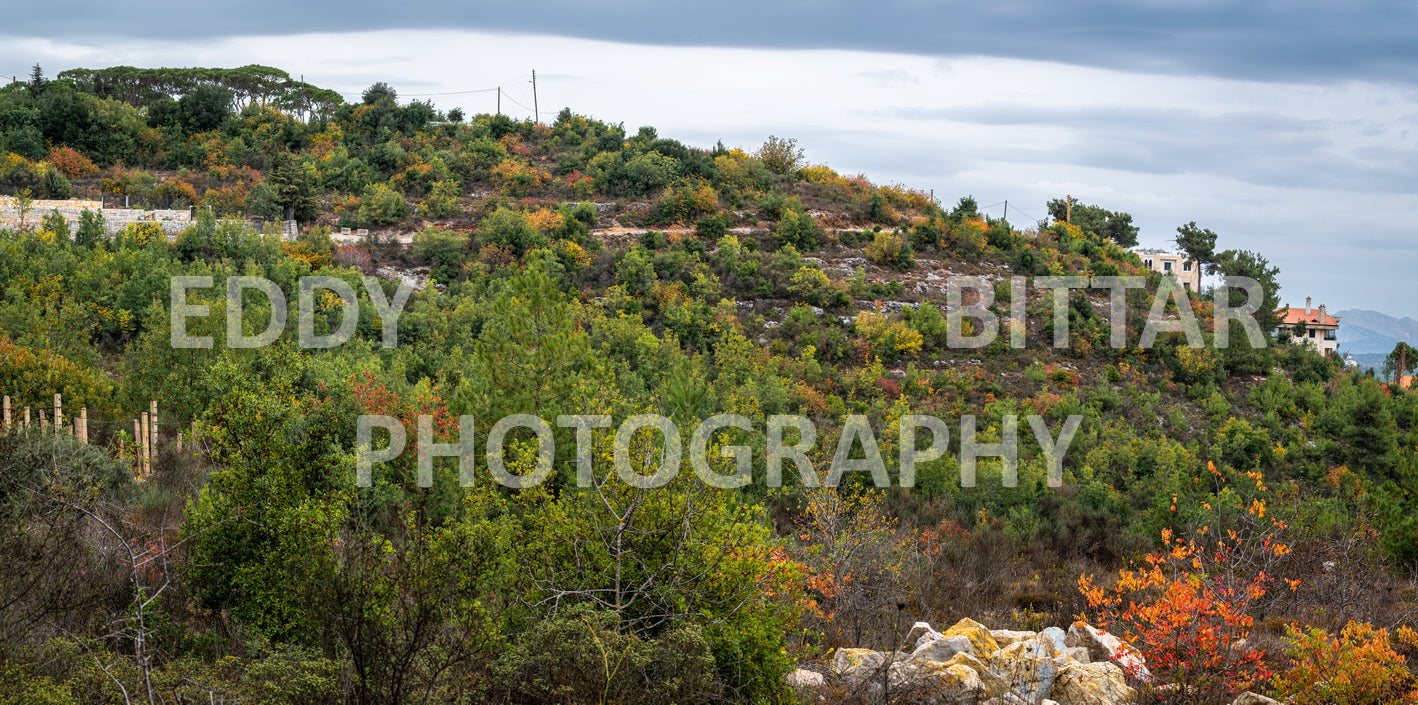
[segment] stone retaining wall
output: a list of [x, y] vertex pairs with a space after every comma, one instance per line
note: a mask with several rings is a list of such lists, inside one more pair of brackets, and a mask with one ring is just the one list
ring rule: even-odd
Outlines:
[[[174, 235], [188, 228], [192, 223], [191, 210], [178, 210], [104, 209], [101, 201], [71, 199], [66, 201], [50, 200], [35, 200], [25, 220], [25, 224], [37, 227], [44, 217], [57, 210], [67, 221], [71, 234], [77, 229], [82, 213], [86, 211], [96, 211], [104, 218], [105, 235], [112, 236], [131, 223], [142, 222], [156, 222], [167, 235]], [[0, 229], [13, 229], [21, 226], [17, 200], [11, 197], [0, 196]]]

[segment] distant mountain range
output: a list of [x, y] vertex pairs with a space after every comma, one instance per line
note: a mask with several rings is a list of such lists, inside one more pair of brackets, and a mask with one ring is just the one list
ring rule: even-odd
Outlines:
[[1408, 317], [1396, 318], [1377, 311], [1354, 309], [1334, 312], [1334, 315], [1341, 317], [1338, 338], [1340, 353], [1350, 353], [1362, 366], [1372, 367], [1381, 372], [1384, 358], [1391, 352], [1398, 342], [1403, 341], [1418, 348], [1418, 321]]

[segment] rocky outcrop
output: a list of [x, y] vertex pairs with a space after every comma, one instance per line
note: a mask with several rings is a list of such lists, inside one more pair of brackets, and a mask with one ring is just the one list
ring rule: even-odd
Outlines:
[[[1141, 655], [1113, 635], [1078, 621], [1066, 631], [1055, 626], [1041, 631], [992, 630], [970, 619], [964, 619], [940, 632], [925, 622], [917, 622], [907, 633], [898, 652], [885, 652], [847, 647], [834, 651], [829, 674], [820, 674], [800, 669], [789, 675], [789, 684], [802, 688], [822, 687], [832, 681], [848, 687], [920, 693], [937, 703], [967, 702], [994, 705], [1123, 705], [1136, 702], [1139, 694], [1132, 685], [1153, 680]], [[1234, 705], [1268, 705], [1264, 700], [1238, 702]]]
[[1052, 697], [1061, 705], [1096, 705], [1106, 703], [1130, 703], [1137, 699], [1137, 692], [1127, 684], [1123, 669], [1112, 663], [1083, 663], [1071, 662], [1060, 666], [1052, 692]]
[[1282, 705], [1277, 700], [1252, 692], [1247, 691], [1238, 696], [1230, 705]]
[[1067, 647], [1080, 647], [1087, 650], [1090, 660], [1094, 662], [1114, 662], [1124, 670], [1128, 675], [1145, 682], [1153, 680], [1141, 655], [1116, 637], [1083, 622], [1075, 622], [1069, 629], [1064, 642]]

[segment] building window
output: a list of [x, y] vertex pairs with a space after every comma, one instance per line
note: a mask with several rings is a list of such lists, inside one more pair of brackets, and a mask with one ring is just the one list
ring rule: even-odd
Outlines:
[[1188, 261], [1183, 263], [1183, 271], [1189, 272], [1192, 271], [1192, 261]]
[[1309, 332], [1309, 337], [1313, 339], [1314, 338], [1316, 337], [1317, 330], [1312, 328]]
[[1151, 259], [1145, 259], [1144, 263], [1146, 264], [1144, 265], [1150, 269], [1153, 268], [1153, 260]]
[[1163, 264], [1164, 271], [1171, 272], [1173, 269], [1172, 265], [1173, 263], [1169, 261], [1165, 261]]

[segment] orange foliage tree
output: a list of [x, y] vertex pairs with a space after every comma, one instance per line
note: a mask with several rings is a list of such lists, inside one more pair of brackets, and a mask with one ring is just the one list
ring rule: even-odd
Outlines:
[[80, 178], [90, 176], [98, 173], [99, 169], [95, 163], [87, 157], [71, 147], [59, 146], [51, 149], [47, 161], [67, 177], [72, 178]]
[[[1137, 570], [1121, 570], [1115, 585], [1105, 587], [1086, 574], [1079, 578], [1079, 587], [1097, 624], [1113, 627], [1145, 659], [1151, 671], [1180, 685], [1186, 694], [1233, 692], [1255, 687], [1271, 676], [1264, 662], [1264, 653], [1245, 644], [1254, 620], [1248, 611], [1268, 593], [1275, 563], [1291, 549], [1279, 539], [1287, 527], [1285, 522], [1267, 515], [1264, 480], [1257, 471], [1246, 475], [1255, 482], [1254, 496], [1243, 498], [1228, 488], [1218, 495], [1245, 507], [1238, 518], [1226, 521], [1222, 512], [1216, 512], [1215, 524], [1205, 524], [1194, 530], [1195, 538], [1184, 540], [1164, 528], [1161, 549], [1145, 557], [1145, 566]], [[1298, 581], [1285, 581], [1281, 584], [1294, 591]], [[1211, 463], [1208, 469], [1220, 480], [1225, 480]], [[1203, 500], [1202, 507], [1211, 511], [1211, 504]]]

